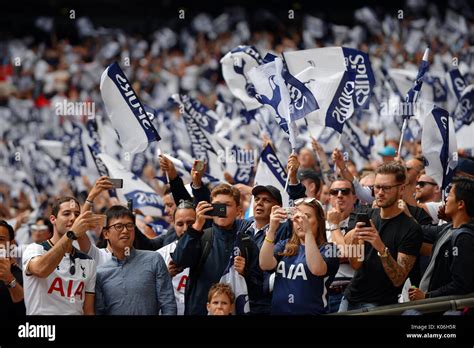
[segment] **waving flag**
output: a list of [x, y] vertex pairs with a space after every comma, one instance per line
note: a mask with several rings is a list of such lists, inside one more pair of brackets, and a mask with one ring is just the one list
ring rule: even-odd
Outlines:
[[408, 113], [404, 115], [403, 114], [404, 118], [409, 118], [414, 115], [414, 104], [416, 103], [418, 96], [423, 84], [423, 79], [426, 73], [429, 69], [429, 63], [428, 59], [429, 55], [429, 48], [427, 48], [424, 54], [421, 62], [419, 68], [413, 87], [408, 90], [405, 101], [412, 107], [407, 108]]
[[[106, 176], [110, 177], [109, 173], [107, 168], [101, 159], [100, 159], [98, 150], [93, 146], [89, 145], [87, 145], [89, 149], [92, 158], [96, 166], [98, 172], [100, 176]], [[110, 197], [117, 197], [117, 194], [115, 189], [110, 189], [112, 190], [108, 190]]]
[[423, 154], [427, 161], [426, 169], [426, 174], [432, 177], [441, 188], [445, 198], [447, 185], [451, 182], [457, 163], [457, 147], [456, 136], [454, 130], [453, 122], [447, 111], [435, 106], [431, 112], [426, 117], [423, 124], [421, 144]]
[[72, 133], [66, 133], [63, 138], [63, 142], [66, 146], [65, 150], [67, 155], [70, 159], [69, 166], [69, 175], [72, 179], [81, 175], [81, 168], [86, 166], [85, 154], [84, 152], [82, 140], [82, 133], [83, 131], [80, 125], [71, 122], [72, 128]]
[[191, 143], [191, 152], [193, 159], [197, 159], [207, 161], [207, 173], [216, 179], [224, 181], [223, 167], [223, 163], [219, 161], [219, 150], [223, 150], [214, 138], [215, 127], [217, 120], [213, 116], [213, 112], [193, 99], [186, 95], [178, 95], [176, 94], [171, 97], [174, 102], [179, 105], [180, 109], [183, 111], [182, 114]]
[[474, 114], [474, 85], [470, 85], [464, 89], [464, 90], [461, 94], [460, 98], [453, 115], [454, 119], [455, 119], [456, 131], [460, 129], [464, 125], [469, 125], [473, 122]]
[[220, 283], [225, 283], [230, 285], [234, 293], [235, 297], [235, 315], [241, 315], [246, 314], [250, 312], [250, 308], [247, 285], [245, 278], [236, 271], [234, 265], [234, 258], [237, 256], [241, 256], [242, 253], [240, 248], [239, 243], [242, 237], [242, 232], [239, 232], [236, 237], [234, 244], [233, 251], [231, 254], [229, 262], [220, 280]]
[[107, 154], [101, 153], [98, 156], [105, 166], [111, 178], [118, 178], [123, 179], [123, 189], [118, 189], [116, 190], [119, 200], [124, 203], [129, 200], [133, 200], [133, 207], [141, 210], [144, 214], [154, 216], [163, 216], [164, 210], [164, 204], [161, 196], [157, 194], [154, 190], [143, 181], [131, 172], [126, 169], [117, 161]]
[[447, 83], [449, 91], [455, 96], [457, 100], [461, 99], [462, 92], [463, 92], [467, 85], [465, 81], [458, 68], [454, 68], [456, 69], [453, 69], [447, 73]]
[[242, 101], [247, 111], [249, 111], [260, 108], [261, 104], [255, 99], [255, 89], [252, 83], [248, 78], [248, 73], [251, 69], [264, 63], [263, 59], [255, 47], [251, 46], [238, 46], [225, 55], [220, 62], [222, 66], [222, 73], [227, 85], [234, 96], [238, 99]]
[[260, 160], [256, 170], [255, 181], [254, 185], [271, 185], [279, 189], [282, 195], [283, 206], [288, 206], [289, 202], [289, 197], [284, 189], [287, 178], [286, 169], [279, 160], [272, 147], [268, 144], [263, 150], [260, 156]]
[[290, 135], [290, 141], [292, 148], [296, 148], [296, 142], [295, 138], [297, 130], [293, 122], [320, 108], [314, 96], [308, 88], [300, 81], [289, 73], [280, 57], [275, 57], [272, 61], [251, 70], [248, 75], [250, 79], [254, 84], [257, 93], [255, 96], [259, 102], [270, 107], [274, 112], [273, 114], [281, 128]]
[[219, 152], [219, 161], [225, 164], [225, 169], [233, 178], [235, 184], [240, 183], [247, 185], [249, 184], [252, 178], [254, 165], [257, 160], [256, 156], [253, 150], [248, 150], [233, 144], [233, 142], [221, 137], [217, 137], [216, 139], [225, 151]]
[[344, 126], [343, 133], [344, 137], [348, 140], [350, 144], [364, 159], [368, 160], [371, 153], [372, 146], [374, 145], [374, 141], [373, 137], [366, 134], [354, 123], [350, 120], [345, 123], [346, 128]]
[[343, 123], [352, 116], [356, 108], [368, 108], [375, 80], [371, 65], [367, 54], [357, 50], [343, 47], [330, 47], [298, 51], [284, 52], [283, 56], [291, 74], [308, 87], [318, 102], [320, 109], [309, 115], [308, 120], [314, 117], [319, 124], [330, 127], [342, 134]]
[[116, 62], [107, 67], [101, 77], [100, 87], [102, 98], [104, 102], [107, 113], [119, 137], [120, 142], [124, 150], [132, 154], [144, 151], [150, 142], [157, 141], [161, 139], [149, 118], [144, 107], [124, 73]]

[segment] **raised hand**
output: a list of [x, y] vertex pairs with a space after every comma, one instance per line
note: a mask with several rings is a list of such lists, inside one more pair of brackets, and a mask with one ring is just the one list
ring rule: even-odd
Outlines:
[[195, 160], [193, 164], [193, 166], [191, 170], [191, 174], [193, 186], [197, 188], [202, 186], [202, 179], [206, 172], [207, 164], [208, 163], [199, 160]]
[[111, 181], [110, 183], [109, 177], [105, 176], [101, 176], [95, 183], [90, 192], [87, 198], [87, 200], [92, 201], [102, 192], [108, 190], [113, 189], [113, 185]]
[[103, 219], [101, 215], [96, 215], [89, 211], [85, 211], [78, 216], [72, 225], [71, 229], [75, 234], [79, 238], [85, 234], [87, 230], [92, 230], [98, 227], [103, 223]]
[[300, 164], [298, 159], [297, 154], [291, 154], [288, 159], [287, 170], [289, 178], [289, 182], [292, 184], [296, 184], [297, 182], [297, 172], [299, 168]]
[[175, 167], [172, 161], [164, 155], [160, 154], [159, 156], [160, 160], [159, 159], [160, 168], [167, 173], [170, 180], [174, 180], [178, 175]]
[[208, 201], [200, 201], [196, 207], [196, 219], [193, 225], [192, 226], [195, 230], [200, 231], [201, 231], [206, 221], [206, 219], [212, 219], [213, 217], [205, 214], [213, 209], [212, 204], [207, 202]]

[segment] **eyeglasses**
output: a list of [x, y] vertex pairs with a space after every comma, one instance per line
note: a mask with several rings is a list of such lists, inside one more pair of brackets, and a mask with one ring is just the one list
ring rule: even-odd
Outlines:
[[124, 227], [128, 230], [130, 231], [134, 229], [135, 228], [135, 224], [133, 223], [129, 223], [125, 224], [121, 223], [116, 223], [118, 224], [111, 225], [105, 228], [108, 229], [109, 229], [113, 227], [115, 230], [115, 231], [119, 232], [123, 231]]
[[320, 208], [323, 209], [321, 202], [315, 198], [308, 197], [302, 198], [301, 198], [294, 200], [294, 205], [297, 206], [304, 203], [307, 204], [316, 205], [314, 206], [319, 205]]
[[395, 187], [403, 185], [403, 184], [399, 183], [401, 184], [391, 185], [374, 185], [374, 191], [377, 191], [381, 190], [385, 192], [389, 192], [390, 191]]
[[426, 185], [428, 184], [430, 185], [437, 186], [437, 184], [432, 182], [424, 181], [418, 181], [416, 184], [416, 186], [420, 186], [418, 187], [422, 188]]
[[349, 195], [352, 191], [350, 188], [336, 188], [334, 189], [330, 189], [329, 193], [333, 196], [337, 196], [339, 193], [340, 192], [345, 196]]

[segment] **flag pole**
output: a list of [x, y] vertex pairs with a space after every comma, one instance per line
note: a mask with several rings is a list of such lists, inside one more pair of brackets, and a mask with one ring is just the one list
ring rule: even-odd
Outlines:
[[[288, 123], [289, 139], [291, 146], [292, 150], [291, 155], [295, 155], [296, 153], [296, 141], [293, 127], [295, 126], [295, 123], [290, 121], [290, 123]], [[284, 192], [287, 192], [287, 188], [289, 184], [289, 175], [287, 174], [286, 182], [285, 185]]]
[[[163, 152], [162, 152], [160, 147], [158, 145], [157, 148], [157, 152], [158, 156], [162, 155], [167, 158]], [[167, 171], [163, 171], [165, 172], [165, 175], [167, 180], [167, 184], [170, 184], [170, 181], [169, 176]]]

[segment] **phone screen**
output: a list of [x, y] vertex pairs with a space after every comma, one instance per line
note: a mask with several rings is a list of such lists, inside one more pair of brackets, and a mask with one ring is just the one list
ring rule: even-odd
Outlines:
[[101, 222], [99, 224], [100, 227], [105, 227], [106, 225], [107, 218], [106, 215], [102, 214], [94, 214], [94, 217], [99, 217], [101, 218]]
[[113, 185], [114, 188], [123, 188], [123, 179], [109, 179]]
[[365, 223], [365, 226], [363, 227], [369, 227], [371, 226], [370, 219], [369, 215], [365, 213], [358, 213], [356, 223], [361, 222]]
[[199, 172], [200, 170], [201, 172], [204, 167], [204, 163], [201, 161], [197, 161], [196, 165], [195, 166], [195, 170]]

